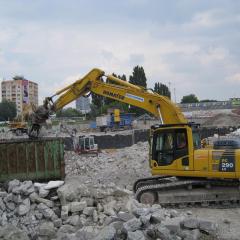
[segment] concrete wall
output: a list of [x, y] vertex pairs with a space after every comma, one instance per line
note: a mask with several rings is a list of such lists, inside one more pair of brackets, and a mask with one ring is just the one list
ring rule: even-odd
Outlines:
[[[99, 148], [102, 149], [111, 149], [122, 148], [131, 146], [136, 143], [148, 141], [150, 132], [149, 129], [143, 129], [141, 130], [134, 130], [129, 133], [131, 134], [122, 134], [110, 135], [106, 134], [102, 135], [93, 135], [95, 139], [95, 143], [97, 143]], [[200, 131], [201, 137], [202, 139], [208, 137], [215, 135], [213, 134], [218, 134], [222, 136], [227, 134], [228, 133], [237, 129], [236, 127], [233, 127], [229, 128], [201, 128]], [[64, 137], [65, 146], [65, 150], [68, 151], [73, 150], [73, 146], [72, 139], [69, 137], [65, 138]]]
[[[101, 149], [122, 148], [131, 146], [137, 142], [141, 142], [148, 141], [150, 132], [147, 128], [142, 130], [133, 130], [128, 132], [131, 134], [120, 134], [112, 135], [108, 134], [100, 135], [95, 135], [93, 134], [95, 141], [100, 149]], [[73, 150], [73, 142], [71, 138], [67, 136], [64, 140], [65, 146], [65, 150], [68, 151]]]

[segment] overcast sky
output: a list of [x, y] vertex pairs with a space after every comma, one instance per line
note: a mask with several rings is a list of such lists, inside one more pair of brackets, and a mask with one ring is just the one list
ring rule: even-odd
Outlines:
[[82, 76], [95, 67], [102, 68], [105, 72], [130, 75], [134, 66], [139, 65], [144, 67], [148, 82], [148, 87], [153, 87], [155, 82], [171, 83], [171, 90], [176, 89], [176, 95], [178, 102], [183, 95], [194, 93], [201, 99], [214, 99], [223, 100], [233, 97], [239, 97], [240, 79], [240, 1], [236, 0], [198, 0], [168, 0], [123, 0], [119, 1], [109, 0], [85, 0], [0, 0], [0, 78], [10, 79], [17, 74], [23, 75], [28, 79], [38, 83], [40, 98], [51, 95], [60, 88], [74, 81], [78, 76]]

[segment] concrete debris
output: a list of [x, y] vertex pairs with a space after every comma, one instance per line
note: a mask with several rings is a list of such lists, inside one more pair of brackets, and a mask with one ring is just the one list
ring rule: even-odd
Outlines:
[[3, 211], [5, 211], [6, 207], [4, 202], [3, 201], [1, 197], [0, 199], [0, 209]]
[[126, 222], [136, 217], [132, 214], [127, 212], [124, 212], [120, 211], [117, 215], [118, 218], [125, 222]]
[[12, 189], [12, 193], [17, 194], [21, 194], [27, 196], [34, 192], [34, 187], [32, 181], [24, 181], [23, 183], [18, 186], [13, 187]]
[[39, 197], [42, 198], [47, 197], [49, 193], [49, 190], [46, 190], [44, 187], [40, 187], [39, 190]]
[[76, 226], [81, 225], [80, 216], [78, 215], [72, 215], [74, 216], [70, 216], [66, 221], [66, 223], [72, 225], [72, 226]]
[[38, 208], [39, 212], [43, 214], [43, 216], [47, 219], [52, 219], [52, 220], [56, 218], [55, 216], [56, 216], [53, 210], [51, 209], [46, 205], [42, 203], [41, 202], [38, 206]]
[[14, 187], [15, 188], [20, 186], [20, 181], [16, 179], [11, 181], [8, 183], [8, 193], [11, 193]]
[[55, 229], [54, 228], [54, 224], [52, 222], [48, 221], [41, 223], [38, 230], [39, 234], [40, 237], [44, 237], [48, 239], [53, 239], [56, 235]]
[[75, 229], [72, 225], [66, 224], [64, 225], [63, 225], [59, 228], [58, 232], [65, 233], [73, 233], [77, 231]]
[[53, 221], [54, 227], [59, 228], [62, 226], [62, 219], [58, 218]]
[[[17, 180], [10, 181], [6, 187], [0, 189], [0, 239], [37, 239], [41, 240], [49, 239], [98, 240], [117, 239], [121, 240], [166, 239], [199, 239], [207, 235], [211, 236], [215, 236], [218, 231], [217, 225], [213, 222], [202, 219], [195, 218], [186, 212], [165, 209], [156, 204], [152, 206], [139, 203], [134, 198], [130, 187], [136, 179], [149, 175], [147, 155], [142, 153], [147, 151], [147, 144], [140, 143], [128, 148], [124, 153], [120, 150], [104, 151], [97, 157], [87, 157], [67, 152], [67, 163], [68, 175], [65, 181], [57, 181], [46, 183], [33, 183], [30, 181], [21, 182]], [[14, 236], [20, 236], [15, 238], [10, 236], [10, 231], [5, 229], [12, 229]], [[77, 169], [76, 173], [69, 170], [71, 170]]]
[[143, 232], [138, 230], [134, 232], [128, 232], [127, 240], [145, 240], [145, 237], [143, 233], [141, 233]]
[[87, 216], [93, 216], [93, 213], [95, 209], [95, 207], [85, 207], [83, 211], [83, 215], [84, 214]]
[[115, 238], [116, 232], [115, 228], [111, 226], [106, 226], [108, 227], [103, 228], [103, 230], [99, 232], [99, 234], [93, 239], [96, 240], [111, 240]]
[[49, 183], [45, 186], [44, 187], [45, 190], [49, 190], [60, 187], [61, 186], [64, 184], [64, 181], [49, 181], [51, 182], [47, 182]]
[[26, 215], [30, 210], [30, 200], [31, 199], [27, 198], [19, 205], [18, 210], [18, 215], [21, 216]]
[[188, 219], [184, 219], [181, 223], [182, 227], [189, 229], [195, 229], [199, 227], [199, 222], [197, 218], [186, 218]]
[[[136, 179], [146, 177], [151, 175], [149, 167], [148, 158], [148, 142], [140, 142], [132, 146], [124, 149], [103, 150], [96, 156], [77, 155], [73, 152], [67, 151], [65, 154], [65, 170], [67, 178], [78, 177], [78, 183], [89, 183], [93, 186], [95, 184], [105, 184], [103, 185], [116, 184], [112, 187], [114, 190], [116, 195], [129, 194], [126, 190], [132, 190], [132, 186]], [[117, 190], [121, 190], [120, 192]]]
[[87, 206], [87, 205], [86, 201], [82, 201], [80, 202], [72, 202], [70, 205], [70, 211], [73, 213], [83, 211]]
[[[71, 182], [76, 184], [71, 186], [69, 191], [75, 195], [68, 195], [65, 184], [57, 188], [51, 188], [48, 195], [44, 198], [39, 197], [39, 189], [46, 185], [33, 184], [30, 180], [22, 183], [15, 180], [10, 183], [5, 194], [3, 194], [4, 198], [0, 198], [0, 211], [2, 211], [0, 219], [0, 226], [2, 226], [2, 232], [0, 229], [0, 239], [12, 239], [3, 226], [9, 226], [14, 229], [13, 233], [18, 234], [30, 239], [81, 239], [88, 240], [93, 239], [97, 240], [116, 239], [137, 239], [142, 240], [148, 237], [164, 239], [196, 239], [205, 234], [215, 236], [218, 229], [216, 224], [207, 220], [194, 218], [186, 213], [181, 213], [175, 210], [167, 210], [158, 205], [151, 206], [142, 204], [133, 199], [130, 193], [126, 198], [125, 194], [116, 196], [112, 190], [115, 189], [115, 184], [110, 185], [110, 191], [107, 185], [99, 184], [99, 189], [105, 190], [104, 198], [99, 198], [95, 191], [97, 184], [92, 189], [87, 185], [77, 183], [77, 180]], [[28, 191], [33, 187], [34, 191]], [[64, 206], [61, 202], [67, 202]], [[54, 197], [54, 201], [49, 199]]]
[[164, 219], [165, 221], [165, 213], [164, 209], [160, 209], [158, 210], [151, 215], [151, 217], [150, 221], [153, 223], [161, 223]]
[[201, 236], [200, 230], [199, 229], [195, 229], [191, 231], [182, 232], [181, 237], [185, 239], [183, 240], [199, 240]]
[[92, 232], [94, 231], [92, 230], [88, 231], [88, 230], [83, 228], [79, 230], [78, 230], [75, 235], [75, 237], [79, 240], [88, 240], [93, 239], [96, 234]]
[[170, 233], [170, 230], [160, 224], [156, 226], [156, 237], [161, 239], [162, 240], [170, 240], [174, 239], [175, 236]]
[[210, 221], [204, 220], [205, 219], [200, 219], [199, 222], [199, 229], [209, 234], [214, 234], [216, 231], [218, 226], [217, 224]]
[[39, 197], [37, 193], [35, 192], [33, 193], [29, 196], [32, 202], [41, 203], [42, 203], [49, 207], [50, 208], [52, 208], [54, 205], [53, 201], [51, 201], [51, 200]]
[[123, 224], [123, 230], [126, 232], [133, 232], [141, 228], [142, 224], [143, 223], [139, 220], [141, 219], [134, 218], [129, 220]]
[[208, 118], [207, 119], [202, 125], [209, 127], [215, 126], [213, 127], [218, 127], [235, 126], [239, 126], [240, 122], [239, 115], [235, 114], [220, 113], [216, 115]]
[[1, 227], [0, 228], [0, 239], [3, 240], [29, 240], [29, 238], [26, 232], [23, 231], [18, 228], [17, 227], [10, 224], [6, 224], [5, 226]]
[[61, 219], [63, 220], [67, 220], [69, 211], [69, 205], [64, 205], [63, 207], [62, 205], [61, 212]]

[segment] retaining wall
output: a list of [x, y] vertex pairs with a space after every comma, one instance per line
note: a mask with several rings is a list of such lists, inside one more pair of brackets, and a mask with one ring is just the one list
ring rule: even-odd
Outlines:
[[[99, 135], [95, 135], [93, 134], [95, 141], [100, 149], [122, 148], [131, 146], [136, 143], [148, 141], [150, 132], [149, 129], [143, 129], [141, 130], [132, 130], [132, 134], [126, 134], [128, 135], [123, 134], [109, 135], [110, 134]], [[213, 128], [215, 127], [211, 128], [201, 128], [200, 130], [200, 134], [202, 139], [208, 137], [215, 135], [213, 134], [225, 135], [237, 129], [237, 127]], [[65, 150], [69, 151], [73, 150], [73, 142], [71, 138], [67, 137], [68, 138], [64, 138]]]

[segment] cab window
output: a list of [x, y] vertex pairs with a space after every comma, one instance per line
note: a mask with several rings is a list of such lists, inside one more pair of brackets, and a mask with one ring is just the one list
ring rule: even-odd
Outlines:
[[177, 129], [175, 133], [176, 141], [176, 147], [174, 157], [174, 159], [178, 159], [184, 157], [188, 155], [188, 148], [187, 133], [186, 129]]
[[201, 147], [201, 139], [199, 133], [200, 132], [193, 132], [193, 143], [194, 149], [200, 149]]
[[166, 130], [162, 130], [157, 132], [155, 132], [153, 139], [152, 152], [152, 156], [154, 160], [156, 160], [159, 166], [170, 165], [175, 160], [180, 158], [185, 157], [188, 155], [188, 146], [187, 133], [186, 129], [170, 129]]
[[186, 133], [184, 132], [176, 132], [176, 148], [178, 149], [182, 149], [186, 147], [187, 143]]
[[169, 165], [172, 163], [173, 159], [174, 141], [174, 132], [160, 132], [156, 134], [154, 138], [153, 153], [153, 157], [158, 163], [158, 165]]

